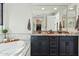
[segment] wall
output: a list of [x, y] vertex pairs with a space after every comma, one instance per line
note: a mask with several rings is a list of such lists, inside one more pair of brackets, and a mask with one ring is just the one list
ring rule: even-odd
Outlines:
[[16, 4], [18, 3], [7, 3], [5, 4], [4, 5], [4, 28], [8, 28], [9, 32], [12, 33], [27, 33], [28, 31], [27, 26], [29, 18], [31, 19], [32, 13], [31, 9], [32, 11], [31, 6], [31, 4], [26, 4], [22, 3], [24, 4], [20, 3]]

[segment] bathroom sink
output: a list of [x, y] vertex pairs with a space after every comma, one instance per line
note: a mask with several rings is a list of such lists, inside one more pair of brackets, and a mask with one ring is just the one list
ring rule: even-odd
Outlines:
[[59, 32], [59, 31], [56, 33], [68, 34], [70, 33], [66, 31]]
[[51, 34], [69, 34], [69, 32], [65, 31], [59, 32], [61, 31], [55, 31], [49, 32], [49, 31], [46, 33]]

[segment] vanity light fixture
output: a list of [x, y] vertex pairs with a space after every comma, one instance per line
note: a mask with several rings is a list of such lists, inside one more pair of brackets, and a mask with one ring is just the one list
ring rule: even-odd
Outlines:
[[70, 8], [68, 9], [73, 10], [75, 8]]
[[40, 8], [43, 10], [45, 10], [45, 8]]
[[57, 10], [57, 8], [54, 8], [54, 10]]

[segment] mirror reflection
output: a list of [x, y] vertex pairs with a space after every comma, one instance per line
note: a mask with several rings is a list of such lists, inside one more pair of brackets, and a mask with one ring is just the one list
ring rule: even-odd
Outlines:
[[32, 31], [68, 31], [72, 29], [72, 31], [75, 30], [76, 22], [76, 5], [34, 5], [32, 9], [33, 18], [32, 16], [33, 21], [32, 19], [33, 27]]

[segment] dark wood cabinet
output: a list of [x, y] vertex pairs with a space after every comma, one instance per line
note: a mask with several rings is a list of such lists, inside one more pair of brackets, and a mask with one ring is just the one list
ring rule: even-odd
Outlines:
[[74, 36], [61, 36], [60, 39], [60, 44], [59, 48], [60, 46], [59, 50], [61, 50], [59, 52], [61, 53], [58, 55], [63, 56], [74, 56], [78, 55], [78, 37]]
[[43, 56], [48, 56], [49, 54], [49, 38], [48, 40], [46, 36], [44, 36], [42, 37], [41, 35], [40, 40], [40, 55]]
[[31, 55], [35, 55], [36, 56], [41, 55], [39, 54], [40, 50], [39, 52], [40, 46], [40, 41], [39, 37], [35, 36], [36, 37], [31, 37]]
[[31, 39], [31, 55], [34, 56], [77, 56], [78, 54], [78, 36], [32, 36]]
[[46, 38], [48, 37], [42, 36], [32, 36], [31, 39], [31, 55], [38, 56], [48, 56], [49, 54], [49, 39]]

